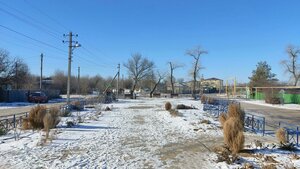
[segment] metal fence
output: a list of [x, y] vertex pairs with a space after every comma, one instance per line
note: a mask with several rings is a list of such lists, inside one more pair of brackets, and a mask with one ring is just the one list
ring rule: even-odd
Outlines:
[[[279, 122], [276, 124], [272, 123], [272, 124], [266, 122], [266, 121], [265, 117], [256, 115], [249, 113], [245, 113], [244, 122], [244, 129], [251, 132], [258, 133], [262, 134], [263, 136], [267, 134], [268, 135], [275, 136], [275, 132], [280, 128], [284, 128], [286, 132], [286, 136], [287, 140], [289, 143], [293, 143], [294, 145], [299, 146], [300, 126], [294, 125], [292, 125], [288, 123], [283, 122]], [[203, 106], [203, 110], [209, 113], [213, 116], [217, 118], [219, 117], [221, 113], [227, 113], [228, 111], [228, 106], [230, 103], [239, 104], [236, 102], [227, 102], [222, 99], [220, 100], [215, 100], [211, 105], [207, 102], [205, 102]]]

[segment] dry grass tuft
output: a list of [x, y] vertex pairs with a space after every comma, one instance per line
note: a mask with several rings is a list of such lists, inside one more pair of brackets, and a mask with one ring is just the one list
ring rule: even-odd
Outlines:
[[233, 138], [233, 143], [231, 149], [232, 149], [232, 153], [234, 154], [238, 154], [237, 153], [244, 148], [245, 139], [244, 135], [242, 131], [239, 131], [236, 136], [234, 140]]
[[44, 126], [43, 119], [46, 114], [46, 107], [44, 106], [37, 105], [39, 106], [33, 107], [30, 111], [29, 116], [28, 120], [29, 118], [30, 125], [31, 125], [33, 129], [40, 129], [44, 128]]
[[73, 109], [76, 110], [80, 110], [78, 111], [83, 110], [84, 107], [83, 106], [80, 101], [75, 101], [71, 103]]
[[234, 155], [238, 153], [239, 151], [243, 149], [245, 140], [243, 133], [243, 126], [241, 120], [237, 118], [231, 117], [224, 123], [223, 129], [224, 137], [224, 141]]
[[205, 119], [200, 122], [202, 124], [211, 124], [211, 122], [209, 120]]
[[204, 95], [202, 95], [200, 100], [201, 100], [202, 105], [203, 104], [206, 103], [207, 99], [208, 98]]
[[221, 113], [219, 117], [219, 121], [220, 121], [222, 127], [223, 127], [225, 122], [226, 122], [227, 118], [227, 115], [225, 113]]
[[244, 122], [245, 114], [245, 113], [241, 108], [239, 104], [229, 104], [228, 109], [228, 118], [233, 117], [240, 119], [243, 123]]
[[180, 113], [175, 109], [170, 109], [169, 112], [171, 116], [180, 116]]
[[170, 110], [172, 109], [172, 104], [170, 102], [166, 102], [165, 105], [165, 110], [169, 111]]
[[50, 129], [55, 128], [58, 123], [60, 122], [59, 113], [59, 109], [55, 108], [51, 108], [46, 114], [43, 119], [44, 127], [44, 128], [46, 132], [46, 141], [49, 137], [49, 135]]
[[261, 169], [277, 169], [276, 165], [274, 164], [266, 164], [268, 165], [263, 165]]
[[27, 130], [33, 128], [31, 126], [28, 118], [23, 118], [22, 124], [22, 128], [23, 130]]
[[279, 128], [276, 132], [276, 137], [280, 143], [281, 144], [286, 144], [287, 142], [286, 134], [286, 130], [283, 128]]

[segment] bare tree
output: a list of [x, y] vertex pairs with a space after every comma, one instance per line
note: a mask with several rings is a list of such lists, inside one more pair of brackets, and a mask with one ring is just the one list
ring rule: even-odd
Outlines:
[[3, 86], [3, 84], [8, 84], [12, 83], [12, 78], [14, 74], [13, 68], [14, 66], [12, 61], [11, 63], [9, 56], [9, 52], [6, 50], [0, 49], [0, 82]]
[[161, 80], [163, 80], [165, 75], [161, 74], [158, 70], [156, 77], [157, 80], [155, 84], [154, 85], [154, 86], [151, 91], [150, 94], [151, 99], [153, 97], [153, 93], [154, 93], [158, 85], [160, 84]]
[[195, 97], [196, 87], [197, 78], [199, 75], [200, 69], [202, 69], [200, 62], [200, 56], [204, 54], [205, 54], [209, 53], [205, 50], [204, 50], [199, 46], [197, 47], [196, 47], [192, 49], [187, 50], [186, 53], [189, 56], [193, 57], [194, 60], [193, 65], [192, 75], [193, 79], [192, 93], [193, 97]]
[[289, 73], [290, 73], [293, 78], [294, 82], [294, 86], [297, 86], [298, 80], [299, 82], [300, 75], [299, 66], [297, 64], [297, 59], [300, 52], [300, 49], [293, 46], [288, 46], [286, 50], [287, 54], [288, 52], [289, 60], [285, 60], [281, 61], [281, 64], [285, 66], [285, 71]]
[[26, 83], [33, 83], [28, 80], [30, 80], [30, 76], [29, 69], [26, 63], [21, 59], [17, 58], [12, 62], [14, 66], [12, 69], [13, 75], [12, 80], [15, 85], [16, 85], [16, 89], [24, 88], [25, 85], [26, 87]]
[[174, 89], [175, 91], [174, 87], [175, 79], [173, 75], [174, 74], [174, 70], [178, 68], [182, 67], [182, 65], [176, 64], [172, 62], [168, 62], [170, 67], [170, 79], [171, 87], [172, 89], [171, 94], [174, 94]]
[[143, 58], [141, 54], [140, 53], [136, 53], [134, 54], [133, 54], [131, 59], [129, 59], [127, 63], [124, 63], [124, 67], [126, 67], [128, 71], [129, 76], [133, 79], [133, 84], [131, 92], [132, 95], [137, 86], [138, 82], [151, 74], [154, 67], [154, 62], [150, 61], [146, 58]]

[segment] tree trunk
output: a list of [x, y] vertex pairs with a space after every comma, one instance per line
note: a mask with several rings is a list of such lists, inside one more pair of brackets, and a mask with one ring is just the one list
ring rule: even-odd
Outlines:
[[153, 94], [159, 83], [160, 83], [161, 79], [160, 78], [154, 86], [151, 92], [150, 93], [150, 98], [154, 97], [153, 96]]

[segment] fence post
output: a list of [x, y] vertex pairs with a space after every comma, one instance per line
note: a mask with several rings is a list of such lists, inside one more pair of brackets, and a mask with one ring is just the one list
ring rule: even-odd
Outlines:
[[263, 137], [265, 134], [265, 117], [263, 117]]
[[16, 115], [14, 113], [13, 118], [14, 128], [16, 128]]
[[297, 125], [297, 135], [296, 133], [297, 139], [297, 146], [299, 146], [299, 127]]
[[254, 115], [252, 115], [251, 123], [252, 127], [252, 130], [254, 130]]

